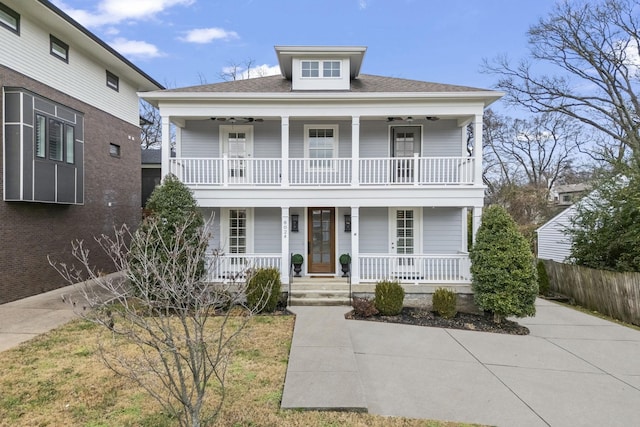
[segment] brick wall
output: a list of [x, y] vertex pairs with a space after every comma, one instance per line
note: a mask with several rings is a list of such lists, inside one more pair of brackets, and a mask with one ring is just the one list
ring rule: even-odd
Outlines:
[[[111, 272], [115, 269], [94, 242], [94, 236], [113, 233], [113, 228], [125, 223], [134, 229], [139, 224], [141, 191], [140, 184], [140, 159], [139, 128], [77, 100], [0, 65], [0, 85], [25, 88], [37, 94], [84, 113], [84, 162], [85, 204], [80, 206], [22, 202], [6, 202], [0, 199], [0, 304], [67, 285], [47, 261], [47, 254], [62, 262], [72, 263], [71, 240], [83, 239], [90, 249], [90, 258], [97, 268], [105, 272]], [[110, 142], [121, 146], [121, 158], [112, 157], [109, 152]], [[0, 102], [0, 118], [4, 106]], [[0, 126], [0, 137], [5, 129]], [[0, 171], [3, 167], [3, 159], [0, 163]], [[0, 173], [0, 183], [4, 177]]]

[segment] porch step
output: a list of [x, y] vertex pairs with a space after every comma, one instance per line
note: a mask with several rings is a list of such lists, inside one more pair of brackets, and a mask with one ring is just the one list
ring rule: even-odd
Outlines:
[[349, 293], [349, 285], [344, 278], [332, 278], [302, 278], [295, 280], [291, 285], [290, 305], [294, 306], [313, 305], [332, 306], [351, 305]]

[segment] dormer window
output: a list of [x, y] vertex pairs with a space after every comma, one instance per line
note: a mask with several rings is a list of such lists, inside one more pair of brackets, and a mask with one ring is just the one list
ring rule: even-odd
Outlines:
[[338, 77], [338, 79], [341, 75], [340, 70], [341, 61], [323, 61], [323, 77]]
[[319, 77], [319, 61], [302, 61], [301, 65], [302, 73], [302, 77]]
[[306, 78], [341, 78], [341, 61], [301, 61], [301, 77]]

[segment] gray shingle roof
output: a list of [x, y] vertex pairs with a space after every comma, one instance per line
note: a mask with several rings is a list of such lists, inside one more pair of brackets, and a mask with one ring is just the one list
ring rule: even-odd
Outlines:
[[161, 164], [161, 157], [162, 149], [141, 149], [141, 164]]
[[[486, 89], [413, 80], [364, 74], [360, 74], [358, 78], [351, 82], [351, 92], [359, 92], [364, 93], [368, 92], [389, 93], [398, 92], [402, 93], [419, 92], [425, 93], [460, 92], [469, 92], [486, 91]], [[208, 92], [225, 93], [282, 93], [291, 92], [291, 82], [279, 75], [201, 85], [167, 90], [166, 92], [197, 92], [204, 93]]]

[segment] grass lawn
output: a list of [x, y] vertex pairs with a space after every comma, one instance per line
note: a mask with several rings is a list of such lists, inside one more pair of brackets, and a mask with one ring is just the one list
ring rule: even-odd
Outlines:
[[[161, 412], [160, 406], [139, 387], [107, 369], [96, 354], [97, 340], [105, 342], [111, 338], [104, 329], [82, 320], [75, 320], [60, 328], [38, 337], [13, 349], [0, 353], [0, 426], [147, 426], [152, 427], [173, 426], [177, 423]], [[227, 383], [227, 397], [216, 426], [456, 426], [461, 424], [434, 421], [382, 417], [359, 413], [280, 410], [280, 405], [294, 323], [294, 316], [259, 316], [252, 319], [240, 338], [228, 370]]]

